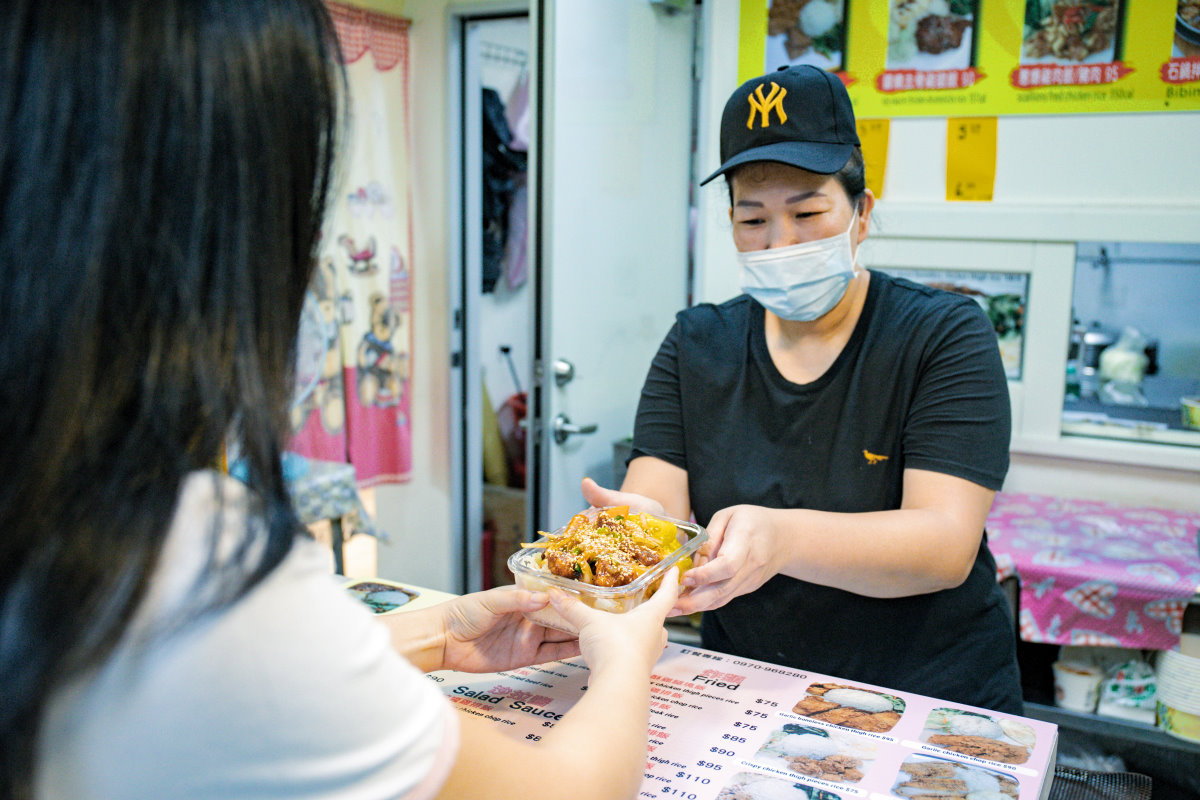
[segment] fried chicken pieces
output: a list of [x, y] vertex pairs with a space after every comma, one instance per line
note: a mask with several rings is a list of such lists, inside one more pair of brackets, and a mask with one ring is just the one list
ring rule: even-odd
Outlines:
[[544, 565], [553, 574], [602, 587], [623, 586], [629, 584], [679, 546], [675, 533], [675, 526], [662, 520], [629, 513], [625, 506], [601, 510], [592, 520], [587, 514], [576, 514], [561, 535], [551, 537], [545, 548]]

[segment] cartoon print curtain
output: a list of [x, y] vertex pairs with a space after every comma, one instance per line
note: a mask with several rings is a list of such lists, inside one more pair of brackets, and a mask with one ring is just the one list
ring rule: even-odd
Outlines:
[[334, 21], [346, 64], [350, 93], [348, 138], [337, 173], [337, 194], [324, 227], [318, 268], [306, 300], [297, 355], [297, 385], [292, 411], [293, 451], [310, 458], [353, 463], [360, 486], [408, 481], [411, 464], [411, 233], [408, 110], [408, 20], [332, 2], [327, 4]]

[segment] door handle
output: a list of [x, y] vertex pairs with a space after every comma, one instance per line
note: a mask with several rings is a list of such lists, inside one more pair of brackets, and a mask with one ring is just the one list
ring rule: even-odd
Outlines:
[[555, 384], [561, 388], [575, 378], [575, 368], [572, 362], [568, 360], [560, 358], [555, 360], [552, 367], [553, 368]]
[[552, 430], [554, 439], [557, 444], [563, 444], [572, 434], [591, 434], [596, 432], [598, 428], [598, 424], [590, 424], [580, 425], [572, 424], [569, 418], [563, 414], [559, 414], [553, 419], [552, 426]]

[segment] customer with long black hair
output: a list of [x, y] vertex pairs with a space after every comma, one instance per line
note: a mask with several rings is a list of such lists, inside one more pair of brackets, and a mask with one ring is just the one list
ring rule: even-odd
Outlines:
[[[329, 19], [319, 0], [60, 0], [13, 0], [0, 5], [0, 402], [5, 423], [0, 477], [0, 796], [18, 798], [464, 797], [553, 797], [563, 789], [557, 765], [569, 761], [572, 797], [620, 797], [635, 793], [644, 763], [650, 668], [663, 646], [662, 620], [676, 596], [675, 578], [635, 613], [607, 615], [565, 598], [501, 589], [386, 618], [388, 629], [339, 589], [291, 510], [280, 464], [296, 330], [333, 173], [344, 83]], [[536, 746], [510, 740], [488, 723], [457, 714], [419, 669], [497, 670], [581, 653], [592, 667], [590, 691]], [[582, 629], [578, 641], [530, 623], [521, 615], [550, 603]], [[231, 438], [249, 465], [246, 486], [214, 470]]]

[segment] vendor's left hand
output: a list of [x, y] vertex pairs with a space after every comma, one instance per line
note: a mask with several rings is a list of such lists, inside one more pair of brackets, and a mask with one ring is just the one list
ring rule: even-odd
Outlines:
[[532, 612], [544, 608], [550, 600], [545, 593], [521, 590], [514, 587], [503, 587], [465, 595], [444, 605], [443, 620], [445, 631], [442, 668], [470, 672], [501, 671], [575, 656], [580, 653], [579, 641], [568, 634], [533, 623], [524, 618], [522, 612]]
[[683, 586], [691, 588], [677, 602], [671, 615], [690, 614], [723, 606], [733, 598], [754, 591], [780, 571], [780, 549], [777, 545], [772, 511], [761, 506], [739, 505], [722, 509], [714, 514], [707, 526], [709, 538], [696, 565], [684, 575]]
[[634, 493], [610, 489], [601, 486], [591, 478], [586, 477], [581, 480], [581, 490], [585, 500], [594, 508], [601, 508], [617, 506], [627, 506], [632, 513], [648, 513], [661, 516], [665, 514], [663, 505], [655, 499]]

